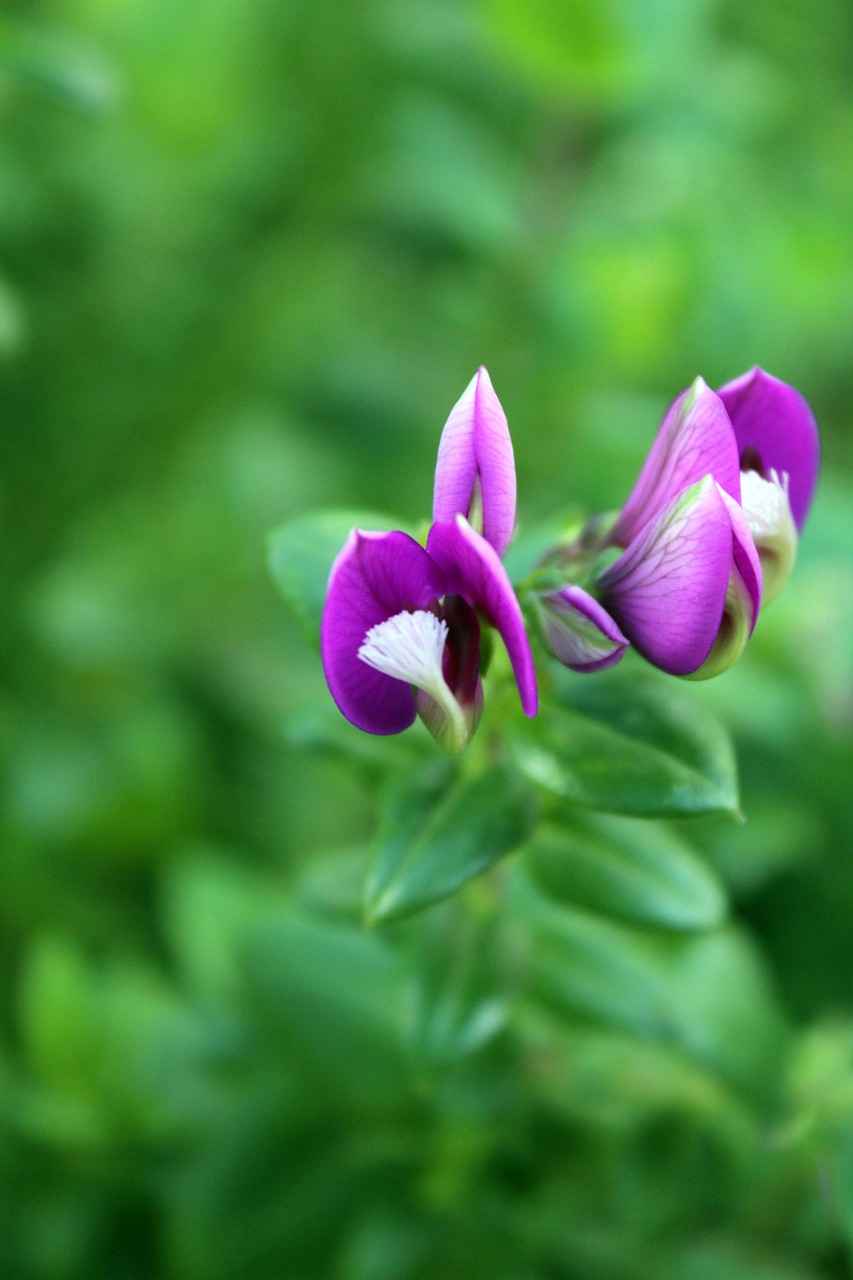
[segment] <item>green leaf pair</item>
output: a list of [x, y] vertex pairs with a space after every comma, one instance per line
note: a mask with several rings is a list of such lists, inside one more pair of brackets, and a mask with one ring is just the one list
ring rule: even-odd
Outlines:
[[508, 765], [492, 765], [476, 775], [462, 776], [451, 762], [439, 761], [398, 779], [389, 789], [373, 867], [365, 886], [365, 914], [369, 923], [385, 922], [410, 915], [448, 896], [509, 853], [523, 847], [524, 861], [537, 884], [553, 901], [651, 927], [680, 931], [704, 930], [716, 927], [725, 919], [727, 903], [718, 879], [684, 841], [659, 824], [590, 814], [583, 818], [562, 809], [536, 831], [538, 808], [534, 792], [519, 773]]

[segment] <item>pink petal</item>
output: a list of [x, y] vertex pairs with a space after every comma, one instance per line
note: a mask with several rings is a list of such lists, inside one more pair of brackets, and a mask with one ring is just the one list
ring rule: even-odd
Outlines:
[[733, 429], [723, 402], [700, 377], [672, 403], [666, 414], [637, 482], [610, 535], [610, 541], [626, 547], [652, 518], [687, 488], [709, 474], [736, 500], [740, 501], [740, 463]]
[[514, 528], [516, 504], [516, 480], [513, 451], [505, 414], [493, 388], [487, 370], [481, 366], [450, 414], [441, 437], [435, 475], [433, 518], [435, 522], [451, 523], [457, 514], [469, 517], [478, 484], [482, 506], [483, 535], [501, 557], [509, 544]]
[[794, 388], [756, 367], [723, 387], [718, 391], [733, 424], [739, 452], [745, 469], [757, 458], [761, 472], [767, 479], [771, 469], [788, 474], [791, 509], [798, 531], [802, 528], [812, 501], [818, 473], [820, 446], [816, 421], [807, 402]]
[[447, 575], [447, 593], [458, 594], [481, 613], [499, 633], [505, 644], [516, 679], [524, 712], [529, 717], [535, 716], [538, 709], [538, 696], [534, 664], [519, 603], [505, 570], [495, 549], [482, 537], [474, 531], [463, 516], [457, 515], [453, 523], [437, 523], [432, 526], [427, 543], [427, 551]]
[[400, 732], [410, 726], [415, 718], [415, 698], [411, 685], [372, 669], [357, 656], [369, 628], [403, 611], [425, 609], [446, 591], [445, 575], [419, 544], [404, 532], [370, 532], [353, 529], [332, 567], [321, 623], [321, 651], [325, 675], [334, 700], [346, 718], [363, 731], [382, 735]]

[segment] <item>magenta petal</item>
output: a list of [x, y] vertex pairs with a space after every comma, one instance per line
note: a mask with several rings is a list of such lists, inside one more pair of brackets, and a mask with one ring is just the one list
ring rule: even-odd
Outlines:
[[457, 514], [473, 518], [472, 506], [480, 502], [482, 509], [483, 535], [501, 557], [509, 544], [514, 529], [516, 504], [516, 480], [513, 451], [505, 414], [485, 368], [481, 366], [448, 417], [440, 442], [435, 475], [433, 518], [435, 522], [452, 522]]
[[672, 403], [666, 414], [634, 489], [626, 502], [610, 535], [610, 541], [626, 547], [650, 520], [683, 491], [707, 475], [711, 475], [736, 500], [740, 501], [740, 467], [738, 450], [730, 420], [722, 401], [700, 377]]
[[749, 628], [749, 635], [753, 631], [757, 621], [762, 597], [762, 572], [760, 558], [742, 508], [720, 488], [719, 493], [725, 504], [730, 518], [732, 530], [732, 550], [734, 565], [743, 583], [751, 603], [751, 622]]
[[598, 581], [605, 605], [626, 636], [646, 659], [671, 674], [684, 675], [696, 670], [706, 658], [717, 635], [723, 614], [733, 554], [731, 518], [714, 480], [709, 476], [675, 498], [656, 520], [650, 523], [613, 565], [608, 568]]
[[445, 575], [416, 540], [402, 532], [377, 533], [353, 529], [332, 567], [321, 623], [320, 641], [324, 672], [334, 700], [346, 718], [363, 731], [378, 734], [393, 734], [408, 728], [415, 719], [415, 698], [411, 685], [372, 669], [357, 656], [369, 628], [403, 611], [426, 608], [446, 591]]
[[499, 633], [505, 644], [518, 685], [523, 710], [528, 717], [536, 716], [538, 708], [538, 696], [534, 663], [519, 603], [505, 570], [494, 548], [482, 537], [473, 530], [465, 518], [458, 515], [453, 523], [437, 523], [432, 526], [427, 543], [428, 552], [447, 575], [447, 592], [461, 596], [480, 612]]
[[543, 594], [539, 598], [540, 614], [545, 637], [554, 656], [565, 665], [578, 672], [591, 673], [616, 664], [623, 656], [629, 642], [601, 604], [579, 586], [569, 585]]
[[788, 474], [791, 509], [798, 531], [802, 528], [812, 501], [818, 473], [820, 446], [816, 422], [808, 403], [794, 388], [757, 367], [722, 387], [719, 392], [734, 427], [739, 452], [748, 466], [756, 454], [763, 474], [767, 479], [771, 469]]

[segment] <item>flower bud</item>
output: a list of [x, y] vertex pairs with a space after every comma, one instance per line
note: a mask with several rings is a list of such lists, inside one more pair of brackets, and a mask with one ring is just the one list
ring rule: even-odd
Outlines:
[[601, 604], [580, 587], [569, 585], [560, 588], [533, 596], [546, 643], [556, 658], [566, 666], [578, 672], [591, 673], [613, 665], [620, 660], [629, 643], [616, 624]]
[[481, 366], [451, 412], [442, 433], [436, 466], [433, 511], [433, 521], [441, 523], [452, 522], [457, 514], [465, 516], [473, 527], [502, 557], [511, 539], [515, 521], [516, 499], [516, 482], [513, 451], [505, 414], [485, 368]]

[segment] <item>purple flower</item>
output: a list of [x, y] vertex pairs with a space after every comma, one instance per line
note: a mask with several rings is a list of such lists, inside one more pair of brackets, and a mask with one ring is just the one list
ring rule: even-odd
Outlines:
[[385, 735], [403, 731], [420, 715], [431, 732], [449, 751], [461, 751], [471, 738], [481, 715], [480, 621], [494, 627], [504, 641], [518, 685], [523, 710], [528, 717], [537, 714], [538, 699], [534, 666], [520, 607], [500, 558], [512, 533], [515, 516], [515, 473], [506, 420], [485, 369], [481, 369], [453, 410], [443, 431], [436, 472], [434, 519], [425, 548], [403, 532], [379, 533], [354, 529], [332, 566], [321, 624], [321, 647], [324, 669], [333, 698], [347, 719], [366, 732]]
[[756, 369], [714, 394], [700, 377], [670, 407], [633, 491], [608, 534], [605, 542], [625, 551], [596, 577], [596, 593], [622, 631], [648, 660], [672, 674], [708, 677], [728, 668], [739, 657], [755, 625], [763, 595], [780, 590], [793, 562], [797, 529], [801, 528], [814, 490], [818, 458], [817, 430], [810, 409], [797, 391]]
[[577, 670], [594, 670], [619, 660], [629, 642], [652, 663], [673, 674], [703, 679], [723, 671], [739, 657], [755, 625], [761, 603], [777, 593], [791, 571], [797, 539], [814, 491], [819, 452], [817, 429], [809, 407], [797, 391], [756, 368], [715, 393], [699, 378], [669, 408], [632, 492], [610, 528], [602, 536], [595, 521], [577, 547], [579, 564], [597, 556], [584, 584], [581, 628], [585, 646], [578, 650], [579, 617], [570, 596], [577, 586], [539, 595], [538, 604], [546, 636], [555, 655]]

